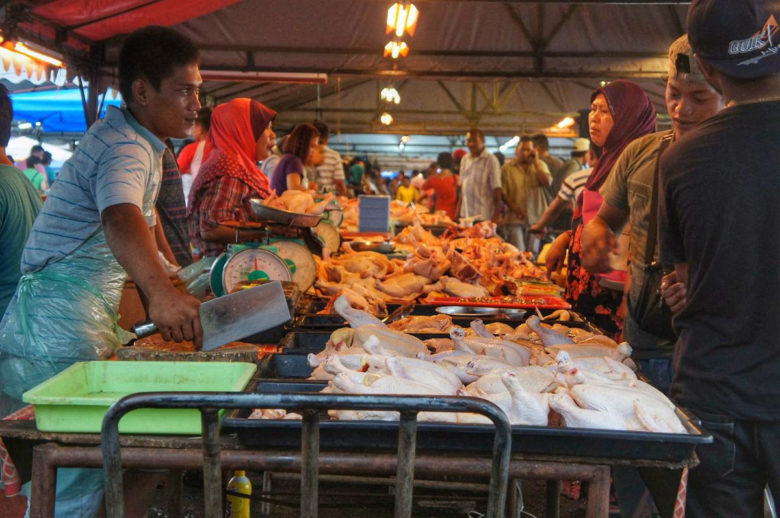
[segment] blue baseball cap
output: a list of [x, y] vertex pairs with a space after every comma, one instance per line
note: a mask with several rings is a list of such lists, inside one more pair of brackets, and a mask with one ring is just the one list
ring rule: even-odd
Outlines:
[[727, 76], [742, 79], [756, 79], [780, 72], [780, 28], [777, 23], [780, 18], [780, 0], [694, 0], [689, 10], [687, 21], [690, 45], [697, 56]]

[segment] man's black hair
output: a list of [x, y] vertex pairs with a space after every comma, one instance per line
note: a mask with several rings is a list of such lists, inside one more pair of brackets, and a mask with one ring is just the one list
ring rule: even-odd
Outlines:
[[32, 155], [26, 159], [26, 167], [29, 168], [33, 168], [37, 165], [42, 163], [42, 161], [39, 157]]
[[45, 151], [43, 147], [41, 145], [37, 144], [31, 147], [30, 155], [31, 153], [31, 155], [35, 153], [42, 153]]
[[0, 84], [0, 147], [6, 147], [10, 139], [11, 131], [11, 124], [13, 117], [13, 111], [12, 102], [5, 85]]
[[528, 135], [524, 135], [522, 136], [521, 136], [518, 144], [525, 142], [533, 142], [535, 145], [536, 143], [535, 137], [532, 137]]
[[329, 127], [325, 121], [317, 120], [312, 123], [317, 130], [320, 136], [320, 140], [326, 140], [329, 136]]
[[532, 140], [534, 143], [535, 147], [545, 151], [549, 150], [549, 141], [546, 135], [540, 133], [533, 136]]
[[159, 90], [162, 80], [170, 76], [176, 67], [199, 63], [199, 53], [192, 40], [169, 28], [160, 26], [149, 26], [132, 32], [124, 43], [120, 52], [119, 63], [119, 90], [126, 103], [132, 102], [132, 82], [139, 78], [146, 79], [155, 90]]
[[437, 162], [438, 166], [442, 169], [448, 169], [453, 170], [453, 162], [452, 155], [447, 152], [442, 152], [437, 155]]
[[48, 151], [44, 151], [44, 155], [42, 160], [42, 164], [46, 166], [51, 164], [52, 160], [52, 154]]

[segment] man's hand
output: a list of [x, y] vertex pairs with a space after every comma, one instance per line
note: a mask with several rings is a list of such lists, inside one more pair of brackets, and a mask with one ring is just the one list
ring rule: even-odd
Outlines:
[[607, 224], [599, 217], [597, 216], [583, 228], [581, 239], [581, 259], [583, 267], [591, 273], [604, 273], [612, 270], [609, 264], [609, 252], [615, 250], [617, 246], [617, 241], [614, 234]]
[[546, 265], [548, 276], [555, 272], [559, 272], [563, 267], [571, 236], [568, 232], [564, 232], [555, 239], [548, 251], [546, 258]]
[[687, 301], [687, 292], [686, 285], [682, 282], [677, 281], [677, 272], [671, 272], [663, 277], [660, 286], [660, 291], [664, 301], [673, 313], [676, 313], [680, 311]]
[[540, 239], [545, 237], [547, 233], [547, 229], [546, 226], [538, 223], [535, 223], [529, 227], [529, 231], [530, 233], [539, 234]]
[[151, 319], [161, 330], [164, 338], [176, 341], [193, 340], [197, 349], [202, 346], [202, 331], [199, 318], [199, 304], [196, 298], [181, 293], [173, 287], [158, 259], [158, 250], [151, 231], [139, 208], [131, 204], [118, 204], [104, 209], [101, 216], [107, 242], [118, 262], [127, 272], [149, 301], [148, 313]]
[[202, 337], [203, 333], [199, 316], [199, 301], [190, 295], [181, 293], [171, 285], [170, 289], [162, 289], [155, 291], [154, 295], [149, 298], [149, 317], [156, 324], [165, 340], [172, 340], [178, 342], [185, 341], [193, 341], [196, 349], [200, 350], [202, 346]]

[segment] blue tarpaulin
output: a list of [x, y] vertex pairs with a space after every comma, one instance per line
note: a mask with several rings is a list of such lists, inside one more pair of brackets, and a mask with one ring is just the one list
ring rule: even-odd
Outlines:
[[[82, 133], [86, 131], [86, 126], [80, 89], [68, 89], [41, 91], [11, 94], [14, 112], [14, 120], [30, 122], [34, 124], [40, 121], [43, 133], [65, 132], [70, 133]], [[103, 103], [100, 118], [105, 115], [105, 110], [108, 105], [120, 106], [121, 102], [121, 97], [114, 98], [110, 89]]]

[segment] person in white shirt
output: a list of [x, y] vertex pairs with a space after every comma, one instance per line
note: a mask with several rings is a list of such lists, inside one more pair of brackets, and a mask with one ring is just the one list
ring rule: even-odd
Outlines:
[[501, 183], [501, 173], [498, 159], [485, 148], [483, 131], [476, 129], [470, 129], [466, 135], [468, 148], [470, 152], [462, 158], [460, 166], [461, 185], [463, 193], [457, 213], [463, 218], [472, 218], [476, 220], [492, 220], [497, 224], [501, 224], [501, 217], [500, 213], [502, 196]]

